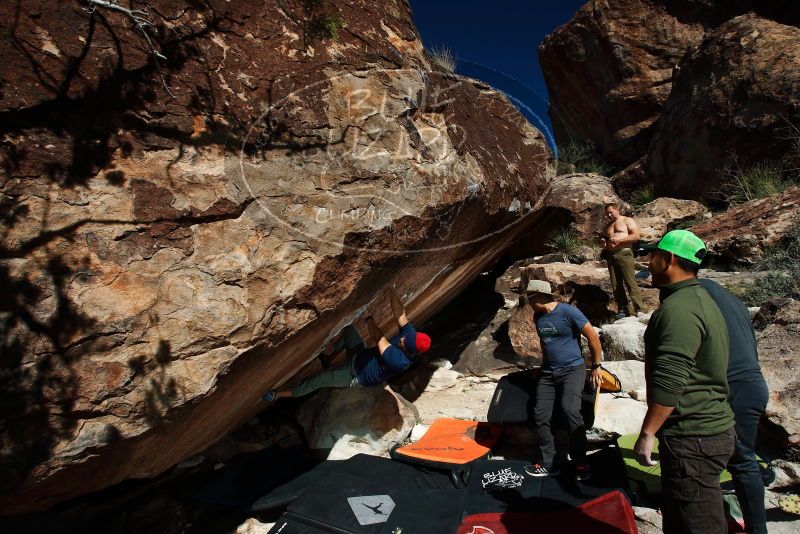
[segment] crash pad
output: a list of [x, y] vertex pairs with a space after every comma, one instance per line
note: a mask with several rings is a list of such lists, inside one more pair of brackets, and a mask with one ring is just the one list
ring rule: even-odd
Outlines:
[[501, 430], [499, 426], [473, 421], [442, 418], [435, 420], [423, 436], [417, 442], [390, 450], [391, 458], [404, 462], [438, 468], [453, 469], [462, 468], [474, 460], [486, 457], [500, 436]]
[[379, 457], [359, 455], [339, 464], [322, 479], [310, 486], [292, 503], [270, 532], [285, 534], [326, 532], [393, 533], [399, 528], [406, 532], [452, 533], [460, 520], [464, 488], [456, 488], [448, 474]]
[[[629, 434], [617, 438], [617, 443], [624, 462], [626, 471], [630, 485], [630, 492], [637, 494], [646, 493], [650, 495], [656, 495], [661, 493], [660, 463], [651, 467], [639, 465], [632, 450], [639, 434]], [[732, 481], [732, 477], [729, 471], [724, 470], [720, 477], [720, 483], [724, 485]], [[658, 442], [657, 437], [654, 441], [653, 453], [650, 458], [659, 462]], [[762, 470], [769, 470], [767, 463], [758, 456], [759, 465]]]
[[315, 461], [305, 447], [295, 447], [285, 448], [271, 447], [260, 451], [242, 454], [198, 484], [196, 489], [191, 496], [192, 500], [219, 506], [235, 508], [247, 508], [261, 496], [297, 477], [297, 474], [308, 471], [315, 465]]
[[613, 491], [619, 491], [628, 496], [624, 465], [618, 451], [612, 445], [587, 455], [587, 463], [592, 467], [592, 476], [586, 481], [576, 481], [573, 467], [563, 466], [560, 476], [544, 477], [532, 477], [523, 470], [530, 461], [514, 460], [479, 460], [472, 463], [464, 506], [466, 513], [513, 512], [537, 513], [576, 507], [590, 500]]
[[262, 493], [252, 505], [250, 509], [254, 512], [262, 512], [285, 507], [299, 496], [310, 486], [320, 480], [324, 479], [328, 474], [336, 469], [343, 461], [341, 460], [329, 460], [320, 463], [307, 471], [301, 472], [291, 479], [282, 484], [270, 488], [266, 493]]
[[637, 529], [634, 514], [629, 501], [620, 491], [612, 491], [577, 506], [548, 512], [504, 512], [484, 513], [468, 515], [457, 528], [457, 534], [527, 534], [534, 531], [531, 526], [535, 525], [535, 532], [590, 532], [594, 534], [637, 534]]

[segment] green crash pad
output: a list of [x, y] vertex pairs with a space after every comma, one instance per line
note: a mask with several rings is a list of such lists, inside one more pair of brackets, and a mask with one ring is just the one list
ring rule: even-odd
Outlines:
[[[638, 494], [644, 491], [651, 495], [659, 495], [661, 490], [660, 477], [660, 464], [650, 467], [640, 465], [636, 459], [633, 450], [638, 434], [621, 435], [617, 440], [618, 446], [624, 462], [631, 493]], [[731, 481], [733, 476], [725, 469], [720, 476], [721, 485]], [[660, 461], [658, 450], [658, 439], [656, 438], [651, 458], [656, 461]], [[761, 458], [757, 456], [761, 469], [767, 469], [767, 465]]]

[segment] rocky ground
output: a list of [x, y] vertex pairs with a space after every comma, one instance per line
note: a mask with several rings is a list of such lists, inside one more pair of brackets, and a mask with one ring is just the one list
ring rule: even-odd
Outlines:
[[[446, 353], [451, 357], [434, 360], [431, 364], [418, 367], [414, 374], [392, 387], [398, 394], [413, 402], [416, 420], [408, 439], [412, 441], [420, 438], [435, 419], [445, 417], [485, 421], [489, 403], [499, 380], [507, 373], [539, 363], [535, 354], [528, 357], [511, 356], [515, 346], [513, 337], [498, 336], [504, 324], [513, 322], [518, 314], [515, 283], [521, 268], [553, 276], [549, 279], [556, 287], [565, 268], [558, 263], [537, 263], [553, 259], [540, 258], [516, 263], [496, 279], [495, 286], [503, 298], [498, 300], [495, 318], [466, 326], [453, 335], [449, 347], [439, 348], [439, 354]], [[619, 377], [623, 385], [622, 393], [601, 393], [594, 429], [589, 433], [591, 442], [615, 434], [631, 434], [639, 431], [646, 409], [642, 336], [650, 314], [645, 312], [639, 316], [598, 325], [606, 356], [611, 356], [604, 366]], [[788, 343], [787, 337], [796, 332], [798, 302], [790, 301], [771, 304], [762, 311], [758, 308], [751, 309], [759, 331], [762, 365], [774, 396], [768, 416], [793, 436], [792, 415], [787, 413], [781, 403], [785, 403], [790, 385], [780, 384], [772, 371], [776, 362], [774, 343]], [[799, 465], [784, 458], [773, 462], [776, 478], [767, 491], [766, 500], [770, 532], [787, 533], [800, 530], [800, 517], [782, 511], [778, 505], [779, 498], [788, 492], [796, 491], [800, 477]], [[534, 454], [536, 438], [531, 432], [517, 430], [502, 440], [495, 453], [501, 456], [526, 458]], [[661, 533], [661, 517], [657, 509], [637, 505], [635, 512], [640, 533]], [[728, 285], [753, 278], [749, 273], [702, 271], [701, 275]], [[597, 268], [590, 264], [570, 264], [571, 273], [588, 284], [602, 277], [594, 274]], [[765, 457], [772, 458], [777, 454], [787, 456], [785, 447], [780, 453], [770, 441], [773, 435], [762, 435], [760, 450]], [[255, 533], [265, 526], [251, 522], [241, 527]], [[515, 335], [527, 335], [522, 324]], [[765, 434], [776, 434], [775, 427], [769, 427]], [[335, 395], [352, 395], [346, 391]], [[457, 347], [455, 359], [452, 347]], [[461, 356], [469, 361], [467, 366]]]

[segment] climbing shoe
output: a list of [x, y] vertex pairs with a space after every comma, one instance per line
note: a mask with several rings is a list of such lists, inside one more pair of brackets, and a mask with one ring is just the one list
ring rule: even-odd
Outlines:
[[525, 466], [524, 469], [527, 474], [531, 476], [536, 477], [556, 476], [560, 474], [560, 472], [557, 468], [553, 468], [549, 469], [540, 464], [530, 464]]
[[273, 389], [267, 392], [262, 396], [262, 400], [263, 400], [270, 403], [276, 400], [276, 397], [277, 391]]

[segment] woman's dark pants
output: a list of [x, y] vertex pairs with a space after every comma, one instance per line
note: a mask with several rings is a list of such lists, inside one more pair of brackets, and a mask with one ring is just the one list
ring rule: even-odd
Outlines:
[[555, 446], [551, 426], [551, 422], [554, 406], [557, 405], [567, 421], [570, 435], [570, 453], [573, 461], [577, 463], [584, 463], [586, 454], [586, 437], [583, 419], [581, 413], [581, 396], [586, 376], [586, 368], [582, 365], [553, 372], [542, 372], [539, 379], [536, 392], [536, 402], [534, 412], [535, 427], [540, 439], [540, 449], [542, 457], [542, 465], [550, 469], [553, 465], [555, 454]]

